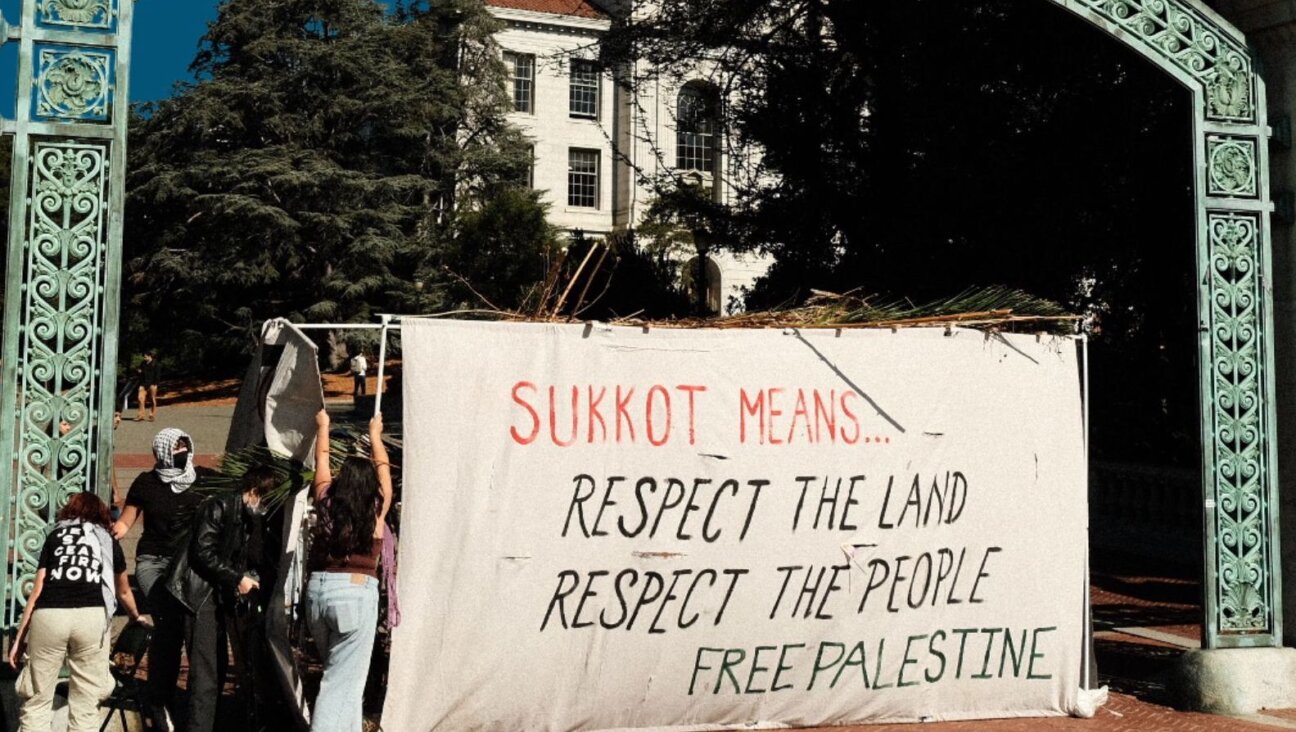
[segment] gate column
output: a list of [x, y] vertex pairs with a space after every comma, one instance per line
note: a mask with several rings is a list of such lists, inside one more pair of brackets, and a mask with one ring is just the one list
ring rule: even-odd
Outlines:
[[2, 21], [3, 40], [19, 42], [16, 119], [2, 121], [13, 142], [9, 237], [5, 287], [0, 416], [0, 535], [7, 543], [9, 561], [3, 585], [3, 622], [8, 629], [16, 625], [32, 583], [46, 528], [71, 493], [94, 490], [106, 497], [110, 489], [113, 402], [115, 394], [122, 230], [128, 111], [128, 78], [133, 0], [23, 0], [20, 21], [14, 26]]
[[[1258, 62], [1242, 33], [1200, 0], [1049, 0], [1083, 18], [1138, 53], [1183, 85], [1192, 94], [1199, 333], [1199, 349], [1203, 485], [1201, 496], [1204, 535], [1202, 647], [1185, 655], [1177, 685], [1184, 706], [1225, 713], [1250, 712], [1262, 707], [1296, 707], [1296, 650], [1283, 648], [1283, 596], [1278, 525], [1277, 414], [1271, 213], [1267, 100]], [[1288, 1], [1255, 0], [1268, 5], [1292, 4]]]
[[[1292, 123], [1296, 118], [1296, 3], [1267, 0], [1232, 0], [1220, 3], [1220, 10], [1245, 33], [1262, 62], [1262, 72], [1269, 94], [1269, 120], [1274, 131], [1271, 143], [1271, 182], [1276, 208], [1274, 219], [1274, 293], [1276, 326], [1275, 335], [1277, 378], [1279, 454], [1290, 461], [1296, 454], [1296, 224], [1296, 151], [1293, 147]], [[1296, 571], [1296, 489], [1280, 490], [1280, 506], [1283, 565], [1288, 573], [1284, 584], [1285, 640], [1288, 645], [1296, 645], [1296, 578], [1289, 573]]]

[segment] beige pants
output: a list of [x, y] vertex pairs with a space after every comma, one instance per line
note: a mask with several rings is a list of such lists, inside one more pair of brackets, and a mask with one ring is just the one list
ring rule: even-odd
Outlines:
[[71, 609], [38, 609], [32, 614], [28, 636], [28, 662], [19, 677], [17, 692], [22, 701], [20, 713], [20, 732], [48, 732], [51, 728], [51, 712], [54, 693], [65, 659], [70, 671], [68, 699], [69, 703], [69, 732], [96, 732], [100, 724], [99, 703], [113, 692], [114, 684], [109, 668], [110, 639], [105, 632], [106, 617], [103, 606]]

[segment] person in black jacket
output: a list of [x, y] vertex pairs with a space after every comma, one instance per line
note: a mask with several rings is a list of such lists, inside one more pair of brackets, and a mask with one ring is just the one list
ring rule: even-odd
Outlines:
[[279, 483], [269, 466], [255, 466], [245, 474], [241, 493], [209, 497], [197, 509], [187, 550], [175, 559], [167, 588], [188, 611], [185, 623], [185, 642], [190, 666], [188, 732], [211, 732], [228, 662], [226, 625], [233, 617], [237, 601], [259, 591], [260, 585], [255, 567], [262, 559], [264, 496]]

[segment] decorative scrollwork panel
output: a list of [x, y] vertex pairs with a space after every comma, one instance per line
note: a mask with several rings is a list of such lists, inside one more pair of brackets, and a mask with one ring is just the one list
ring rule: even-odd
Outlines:
[[1191, 3], [1168, 0], [1079, 0], [1083, 6], [1130, 34], [1134, 39], [1148, 47], [1159, 57], [1199, 80], [1205, 89], [1206, 118], [1214, 120], [1247, 122], [1256, 121], [1254, 73], [1250, 56], [1245, 47], [1234, 40]]
[[45, 534], [55, 512], [72, 493], [94, 489], [92, 436], [96, 429], [103, 332], [101, 295], [104, 283], [107, 242], [108, 145], [61, 142], [37, 142], [30, 158], [30, 194], [24, 262], [26, 273], [19, 338], [17, 461], [19, 475], [17, 495], [11, 498], [11, 525], [16, 542], [10, 580], [24, 598], [30, 589]]
[[1273, 536], [1268, 489], [1270, 484], [1268, 443], [1271, 438], [1266, 421], [1265, 356], [1264, 294], [1261, 287], [1262, 233], [1260, 217], [1252, 213], [1212, 212], [1208, 216], [1210, 304], [1210, 355], [1213, 402], [1207, 415], [1213, 431], [1215, 511], [1208, 518], [1213, 521], [1216, 546], [1214, 603], [1217, 627], [1224, 633], [1267, 632], [1271, 627], [1275, 595], [1272, 585]]

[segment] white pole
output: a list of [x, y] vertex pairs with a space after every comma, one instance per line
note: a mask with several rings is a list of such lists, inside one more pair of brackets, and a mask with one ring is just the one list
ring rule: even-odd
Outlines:
[[390, 330], [392, 316], [385, 314], [380, 317], [382, 317], [378, 363], [378, 376], [377, 385], [375, 393], [375, 405], [374, 416], [378, 416], [381, 412], [382, 399], [384, 390], [385, 362], [385, 358], [387, 343], [389, 328]]
[[[316, 323], [307, 324], [301, 323], [293, 323], [292, 326], [300, 330], [375, 330], [390, 327], [380, 324], [338, 324]], [[399, 329], [399, 323], [389, 326], [394, 328]]]
[[[1089, 483], [1092, 477], [1089, 458], [1090, 450], [1090, 402], [1091, 398], [1089, 380], [1089, 349], [1088, 334], [1081, 332], [1083, 434], [1085, 462], [1085, 484], [1087, 494], [1089, 489]], [[1083, 687], [1088, 690], [1094, 688], [1093, 673], [1095, 666], [1093, 638], [1092, 634], [1093, 628], [1091, 599], [1089, 562], [1090, 556], [1086, 546], [1084, 601], [1085, 633]], [[1089, 521], [1085, 521], [1087, 529]]]

